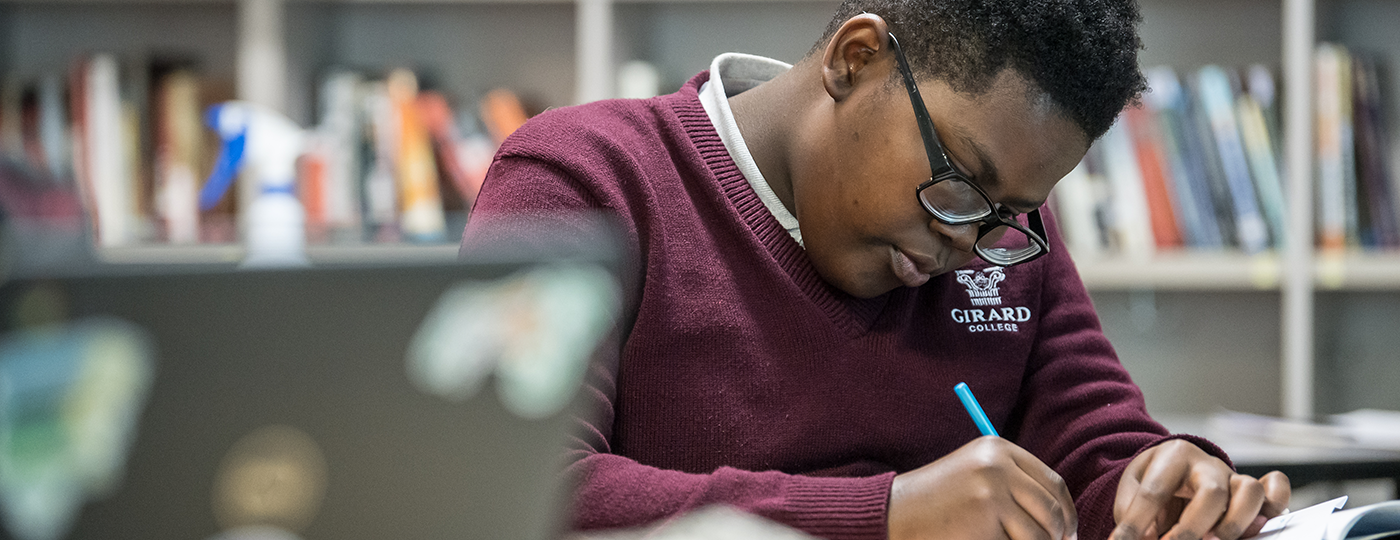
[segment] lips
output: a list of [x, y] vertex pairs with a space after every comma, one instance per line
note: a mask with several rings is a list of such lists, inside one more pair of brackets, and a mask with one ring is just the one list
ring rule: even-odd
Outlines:
[[891, 268], [894, 274], [905, 286], [912, 287], [917, 287], [922, 285], [930, 279], [930, 274], [921, 272], [915, 262], [906, 254], [897, 248], [892, 246], [891, 249]]

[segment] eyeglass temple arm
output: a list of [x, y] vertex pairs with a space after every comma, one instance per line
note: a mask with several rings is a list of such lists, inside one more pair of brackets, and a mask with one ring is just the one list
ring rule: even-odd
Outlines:
[[1045, 253], [1049, 253], [1050, 249], [1048, 236], [1047, 236], [1042, 216], [1039, 207], [1027, 214], [1027, 219], [1029, 227], [1043, 242], [1043, 249]]
[[[893, 33], [887, 33], [896, 57], [897, 63], [913, 107], [929, 163], [932, 167], [934, 163], [947, 163], [947, 158], [940, 151], [936, 152], [931, 141], [935, 140], [932, 121], [923, 102], [914, 77], [900, 46]], [[938, 176], [939, 171], [932, 171], [934, 178]]]

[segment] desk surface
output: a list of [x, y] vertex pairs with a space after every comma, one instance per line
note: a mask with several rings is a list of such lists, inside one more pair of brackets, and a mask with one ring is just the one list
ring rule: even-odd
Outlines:
[[1240, 473], [1258, 476], [1277, 469], [1288, 475], [1295, 487], [1318, 481], [1334, 481], [1385, 478], [1395, 479], [1400, 488], [1400, 451], [1393, 451], [1343, 446], [1321, 446], [1291, 445], [1222, 433], [1209, 429], [1208, 416], [1173, 416], [1159, 415], [1157, 419], [1174, 433], [1184, 433], [1202, 436], [1217, 444], [1229, 455]]

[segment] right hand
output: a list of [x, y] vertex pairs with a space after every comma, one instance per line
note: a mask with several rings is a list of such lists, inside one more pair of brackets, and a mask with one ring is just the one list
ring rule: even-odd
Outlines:
[[1059, 475], [1029, 452], [1002, 438], [988, 436], [977, 439], [926, 466], [895, 476], [889, 506], [889, 536], [891, 540], [907, 540], [936, 538], [1034, 540], [1076, 540], [1078, 523], [1075, 507], [1067, 486]]

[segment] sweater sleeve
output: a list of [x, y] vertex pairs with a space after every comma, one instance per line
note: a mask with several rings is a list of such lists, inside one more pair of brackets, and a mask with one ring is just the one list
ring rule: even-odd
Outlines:
[[[584, 391], [593, 418], [579, 418], [574, 438], [567, 451], [568, 471], [577, 485], [573, 500], [573, 527], [580, 529], [632, 527], [662, 521], [710, 504], [726, 504], [780, 522], [819, 537], [834, 539], [887, 539], [887, 505], [894, 472], [862, 477], [820, 477], [788, 474], [774, 471], [756, 472], [723, 467], [703, 475], [653, 467], [613, 453], [612, 438], [618, 364], [625, 341], [625, 320], [621, 336], [595, 358]], [[600, 186], [601, 181], [579, 179], [560, 168], [526, 157], [498, 157], [491, 167], [464, 234], [462, 252], [469, 252], [477, 243], [515, 237], [518, 216], [554, 215], [546, 223], [550, 226], [570, 227], [570, 220], [556, 217], [583, 214], [596, 209], [615, 216], [634, 259], [630, 271], [638, 276], [623, 285], [635, 297], [624, 299], [625, 313], [634, 313], [640, 292], [646, 249], [631, 218], [625, 197]]]
[[1187, 439], [1230, 464], [1226, 454], [1209, 441], [1189, 435], [1172, 435], [1148, 415], [1143, 396], [1119, 361], [1102, 330], [1090, 299], [1052, 219], [1046, 214], [1051, 254], [1044, 261], [1039, 334], [1031, 356], [1016, 412], [1012, 416], [1020, 421], [1008, 435], [1060, 473], [1069, 486], [1076, 503], [1080, 521], [1080, 538], [1087, 540], [1106, 538], [1115, 526], [1113, 507], [1119, 478], [1133, 458], [1146, 449], [1170, 439]]

